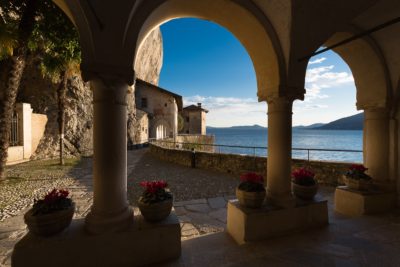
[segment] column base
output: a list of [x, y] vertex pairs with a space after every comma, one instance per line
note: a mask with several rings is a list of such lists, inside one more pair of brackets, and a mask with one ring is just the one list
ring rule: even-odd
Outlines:
[[125, 231], [116, 233], [109, 233], [95, 236], [87, 234], [84, 228], [84, 223], [83, 219], [73, 221], [71, 225], [63, 232], [57, 235], [45, 238], [35, 236], [29, 233], [22, 238], [15, 246], [12, 256], [12, 266], [16, 267], [23, 266], [63, 267], [78, 266], [97, 266], [101, 267], [116, 266], [139, 266], [158, 263], [179, 258], [181, 253], [181, 233], [179, 220], [175, 214], [171, 214], [167, 219], [159, 223], [147, 223], [142, 216], [135, 217], [135, 223]]
[[352, 190], [347, 188], [347, 186], [341, 186], [336, 188], [335, 193], [334, 201], [335, 205], [335, 211], [342, 214], [350, 216], [360, 216], [366, 214], [371, 214], [384, 212], [388, 211], [392, 209], [396, 206], [396, 195], [394, 192], [372, 191], [365, 191], [367, 192]]
[[285, 194], [279, 194], [281, 195], [272, 194], [266, 187], [266, 194], [267, 204], [268, 202], [271, 206], [275, 206], [283, 208], [292, 208], [296, 206], [296, 200], [291, 193], [292, 192], [288, 192]]
[[310, 201], [297, 201], [295, 207], [289, 208], [278, 208], [274, 206], [268, 205], [258, 209], [252, 209], [241, 207], [237, 200], [233, 200], [228, 203], [227, 212], [227, 231], [234, 239], [239, 244], [243, 244], [247, 242], [257, 241], [287, 234], [308, 229], [320, 227], [329, 224], [328, 215], [327, 200], [317, 200]]
[[88, 214], [85, 219], [85, 228], [88, 233], [93, 234], [100, 234], [107, 233], [116, 232], [128, 229], [132, 225], [133, 221], [133, 212], [131, 208], [127, 207], [127, 208], [117, 214], [109, 214], [105, 215], [97, 214], [91, 211]]

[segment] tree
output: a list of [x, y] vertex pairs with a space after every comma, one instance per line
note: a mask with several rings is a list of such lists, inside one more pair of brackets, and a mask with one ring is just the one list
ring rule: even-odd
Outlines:
[[[2, 108], [0, 112], [0, 179], [4, 179], [4, 168], [8, 156], [9, 136], [11, 129], [11, 120], [18, 90], [25, 66], [27, 54], [27, 43], [33, 31], [38, 4], [38, 0], [31, 0], [23, 1], [17, 0], [13, 1], [5, 0], [0, 1], [3, 24], [0, 26], [4, 29], [0, 32], [6, 34], [0, 38], [6, 37], [15, 24], [19, 24], [16, 28], [16, 39], [10, 43], [14, 43], [14, 45], [9, 46], [10, 62], [9, 73], [3, 98]], [[2, 55], [7, 54], [3, 52]], [[18, 23], [15, 23], [17, 19]]]
[[29, 47], [33, 50], [37, 50], [42, 51], [43, 56], [41, 65], [40, 65], [43, 75], [49, 77], [54, 81], [59, 83], [57, 91], [58, 107], [58, 114], [60, 154], [60, 164], [63, 165], [64, 161], [63, 155], [64, 147], [65, 109], [66, 94], [68, 81], [74, 74], [79, 72], [79, 67], [81, 60], [81, 53], [77, 31], [74, 26], [62, 11], [51, 1], [43, 1], [44, 8], [39, 20], [37, 22], [33, 34], [32, 42], [29, 43]]

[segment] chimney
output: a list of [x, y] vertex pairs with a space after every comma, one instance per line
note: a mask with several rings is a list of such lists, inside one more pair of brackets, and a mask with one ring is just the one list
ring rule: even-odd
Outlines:
[[197, 103], [198, 107], [200, 107], [200, 109], [202, 104], [201, 103]]

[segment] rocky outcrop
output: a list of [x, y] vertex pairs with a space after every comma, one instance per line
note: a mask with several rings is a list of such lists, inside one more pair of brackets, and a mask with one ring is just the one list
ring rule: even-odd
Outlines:
[[[43, 77], [38, 67], [40, 63], [40, 55], [31, 55], [28, 62], [21, 84], [18, 97], [17, 102], [21, 102], [30, 103], [34, 113], [46, 114], [48, 118], [44, 136], [41, 140], [33, 158], [56, 157], [59, 153], [57, 113], [58, 111], [56, 91], [58, 84], [48, 79]], [[84, 82], [79, 74], [68, 80], [68, 87], [66, 100], [65, 119], [65, 154], [71, 155], [92, 154], [92, 149], [93, 110], [92, 103], [93, 98], [89, 83]], [[156, 29], [150, 34], [141, 47], [139, 51], [138, 58], [135, 63], [135, 68], [137, 77], [154, 84], [158, 84], [159, 76], [162, 65], [162, 39], [160, 30]], [[133, 92], [127, 96], [128, 104], [128, 138], [135, 139], [135, 134], [137, 123], [134, 96]], [[6, 73], [0, 71], [1, 82], [0, 87], [0, 92], [4, 87], [4, 81]], [[2, 71], [7, 68], [1, 68]]]
[[163, 59], [163, 52], [162, 37], [160, 29], [157, 28], [152, 32], [148, 36], [139, 49], [137, 58], [135, 62], [134, 67], [136, 73], [136, 77], [143, 80], [158, 86], [160, 73], [162, 67]]

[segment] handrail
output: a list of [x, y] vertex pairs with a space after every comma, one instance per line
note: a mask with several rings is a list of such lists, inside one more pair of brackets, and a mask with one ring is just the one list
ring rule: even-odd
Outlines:
[[[268, 147], [250, 146], [230, 145], [216, 144], [194, 143], [178, 142], [166, 140], [158, 139], [149, 139], [150, 143], [154, 142], [158, 142], [174, 144], [174, 145], [179, 144], [185, 145], [206, 146], [219, 147], [236, 148], [253, 149], [255, 156], [255, 150], [258, 149], [263, 149], [268, 150]], [[310, 151], [331, 152], [345, 152], [356, 153], [360, 153], [364, 152], [362, 150], [342, 149], [334, 149], [312, 148], [292, 148], [291, 150], [303, 151], [307, 151], [307, 160], [310, 161]]]

